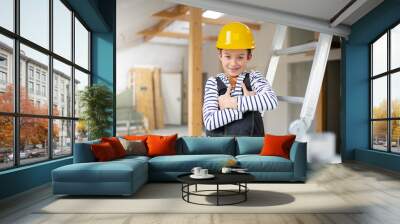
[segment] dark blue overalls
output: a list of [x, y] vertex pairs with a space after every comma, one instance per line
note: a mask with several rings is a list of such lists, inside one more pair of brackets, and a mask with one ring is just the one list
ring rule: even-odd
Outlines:
[[[211, 131], [206, 130], [206, 135], [209, 136], [264, 136], [264, 127], [263, 122], [260, 111], [248, 111], [243, 114], [243, 118], [239, 120], [234, 121]], [[221, 79], [218, 77], [216, 78], [217, 82], [218, 94], [220, 96], [225, 94], [227, 90], [227, 87]], [[252, 91], [251, 83], [250, 82], [249, 73], [246, 73], [246, 75], [243, 82], [244, 82], [248, 91]]]

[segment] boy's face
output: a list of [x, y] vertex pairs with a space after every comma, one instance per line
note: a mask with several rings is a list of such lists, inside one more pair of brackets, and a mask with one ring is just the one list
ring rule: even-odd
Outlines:
[[225, 74], [229, 75], [232, 77], [236, 77], [243, 72], [246, 68], [247, 63], [251, 60], [252, 55], [251, 54], [247, 49], [235, 50], [227, 50], [223, 49], [219, 51], [219, 58], [220, 60]]

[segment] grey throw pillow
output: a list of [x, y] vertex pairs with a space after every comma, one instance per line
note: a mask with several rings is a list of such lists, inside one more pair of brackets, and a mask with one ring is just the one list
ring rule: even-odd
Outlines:
[[139, 140], [127, 140], [123, 138], [121, 138], [119, 139], [125, 150], [126, 150], [127, 156], [130, 155], [135, 155], [146, 156], [147, 154], [147, 150], [145, 145], [143, 141]]

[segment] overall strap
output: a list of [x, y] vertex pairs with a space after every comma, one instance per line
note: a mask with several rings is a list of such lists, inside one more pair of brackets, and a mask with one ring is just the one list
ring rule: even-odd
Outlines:
[[219, 95], [222, 95], [226, 93], [227, 87], [223, 81], [222, 81], [220, 77], [216, 77], [217, 85], [217, 90]]
[[246, 73], [245, 77], [243, 82], [244, 82], [246, 87], [248, 91], [252, 91], [251, 83], [250, 78], [250, 73]]

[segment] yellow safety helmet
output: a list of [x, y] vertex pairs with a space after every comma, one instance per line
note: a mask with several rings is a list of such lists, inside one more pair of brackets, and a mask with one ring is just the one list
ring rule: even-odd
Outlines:
[[238, 22], [233, 22], [227, 24], [223, 26], [219, 33], [217, 42], [216, 43], [216, 47], [219, 49], [253, 49], [255, 48], [255, 44], [252, 33], [249, 27], [246, 25], [242, 23]]

